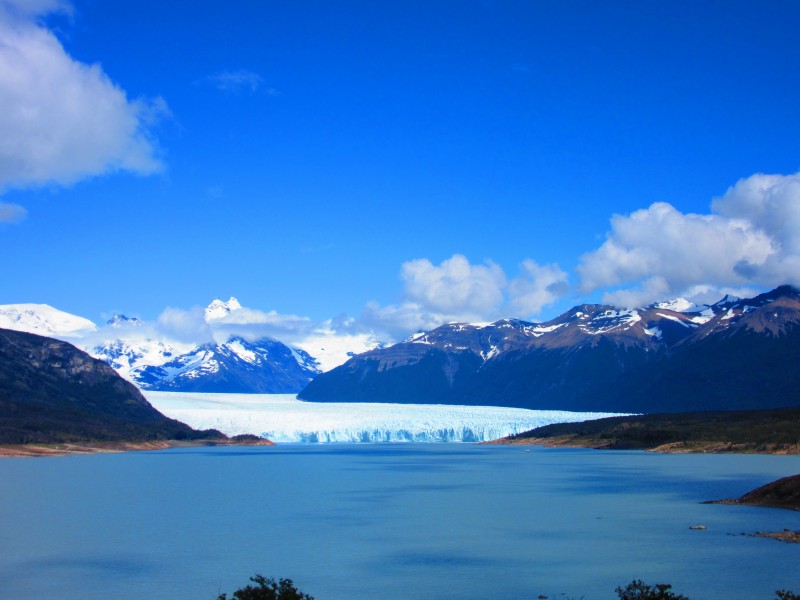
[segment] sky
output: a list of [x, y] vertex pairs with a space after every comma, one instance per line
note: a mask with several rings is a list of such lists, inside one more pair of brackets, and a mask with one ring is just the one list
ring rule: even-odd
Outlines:
[[631, 306], [680, 295], [711, 302], [728, 292], [747, 296], [800, 278], [800, 2], [750, 2], [428, 1], [424, 2], [199, 0], [192, 2], [85, 0], [0, 0], [0, 303], [44, 303], [100, 323], [119, 312], [153, 321], [185, 320], [215, 298], [236, 297], [254, 316], [292, 330], [323, 324], [331, 330], [379, 332], [395, 338], [449, 321], [488, 321], [506, 316], [544, 321], [581, 302], [602, 302]]

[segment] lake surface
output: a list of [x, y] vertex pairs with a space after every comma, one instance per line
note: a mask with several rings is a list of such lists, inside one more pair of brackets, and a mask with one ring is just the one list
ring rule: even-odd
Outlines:
[[[542, 594], [552, 598], [615, 599], [614, 588], [638, 577], [650, 583], [667, 582], [694, 600], [774, 598], [775, 588], [800, 589], [800, 546], [740, 535], [744, 532], [800, 529], [800, 511], [700, 504], [704, 500], [736, 496], [782, 476], [800, 473], [800, 457], [716, 455], [667, 455], [625, 452], [439, 444], [287, 445], [263, 448], [205, 448], [0, 461], [0, 598], [37, 599], [164, 598], [210, 600], [244, 585], [252, 574], [289, 578], [318, 600], [427, 598], [434, 599], [532, 599]], [[704, 532], [688, 529], [697, 523], [708, 526]]]

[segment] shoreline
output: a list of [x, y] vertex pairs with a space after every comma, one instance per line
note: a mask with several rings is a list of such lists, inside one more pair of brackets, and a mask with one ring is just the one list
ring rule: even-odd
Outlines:
[[218, 439], [209, 438], [194, 440], [164, 440], [135, 442], [125, 441], [104, 442], [100, 441], [94, 442], [46, 443], [24, 444], [0, 444], [0, 458], [22, 458], [107, 453], [117, 453], [133, 451], [148, 451], [187, 447], [222, 446], [275, 446], [274, 442], [264, 438], [256, 440]]
[[616, 440], [579, 437], [573, 434], [550, 437], [514, 438], [508, 437], [481, 443], [491, 445], [535, 446], [551, 448], [579, 448], [601, 450], [640, 450], [668, 454], [755, 454], [778, 455], [800, 455], [800, 444], [772, 443], [754, 444], [717, 441], [679, 441], [649, 447], [645, 445], [628, 443], [622, 443]]

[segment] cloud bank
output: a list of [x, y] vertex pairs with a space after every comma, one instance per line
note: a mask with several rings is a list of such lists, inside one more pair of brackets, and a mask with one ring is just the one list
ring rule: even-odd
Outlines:
[[710, 214], [682, 213], [670, 204], [661, 202], [627, 215], [613, 215], [607, 238], [599, 248], [583, 256], [577, 269], [581, 293], [604, 289], [603, 302], [630, 306], [677, 295], [691, 295], [700, 291], [744, 291], [776, 286], [785, 283], [800, 285], [800, 174], [786, 175], [757, 174], [739, 181], [722, 196], [713, 200]]
[[163, 100], [128, 99], [126, 92], [110, 80], [99, 64], [87, 65], [71, 58], [54, 34], [40, 23], [38, 18], [55, 11], [69, 11], [69, 4], [53, 0], [0, 0], [0, 193], [4, 188], [36, 186], [53, 183], [67, 185], [88, 177], [121, 170], [141, 174], [150, 174], [163, 168], [151, 130], [154, 121], [168, 112]]

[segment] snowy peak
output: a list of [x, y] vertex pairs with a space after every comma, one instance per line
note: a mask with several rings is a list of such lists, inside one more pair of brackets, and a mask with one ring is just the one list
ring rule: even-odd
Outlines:
[[225, 318], [230, 313], [243, 308], [236, 298], [232, 297], [226, 302], [219, 299], [214, 300], [205, 308], [205, 320], [208, 322]]
[[529, 336], [534, 324], [514, 319], [505, 319], [490, 323], [450, 323], [439, 327], [427, 333], [419, 333], [409, 337], [406, 343], [413, 346], [433, 346], [446, 351], [459, 352], [468, 352], [480, 356], [484, 360], [496, 355]]
[[143, 389], [170, 391], [242, 393], [296, 393], [318, 373], [314, 359], [301, 350], [291, 348], [274, 339], [264, 338], [251, 342], [241, 337], [232, 337], [223, 343], [207, 343], [159, 364], [143, 365], [131, 369], [130, 376]]
[[714, 313], [704, 324], [702, 329], [691, 339], [701, 339], [720, 332], [731, 333], [747, 329], [758, 333], [768, 333], [775, 336], [785, 333], [788, 328], [800, 325], [800, 290], [791, 286], [786, 285], [749, 299], [743, 299], [728, 295], [720, 301], [710, 306], [708, 312]]
[[708, 307], [705, 305], [699, 306], [692, 302], [682, 297], [672, 299], [663, 301], [652, 304], [648, 308], [662, 309], [680, 313], [699, 312]]
[[107, 363], [126, 379], [133, 382], [138, 383], [132, 373], [133, 369], [140, 369], [147, 366], [159, 366], [173, 359], [173, 357], [187, 350], [187, 348], [178, 348], [170, 344], [158, 340], [150, 339], [139, 341], [119, 339], [107, 341], [88, 350], [91, 355]]
[[46, 336], [61, 337], [79, 337], [97, 330], [97, 326], [90, 320], [58, 310], [46, 304], [9, 304], [0, 306], [0, 328], [9, 329]]
[[730, 294], [726, 294], [722, 299], [710, 306], [717, 310], [719, 310], [730, 307], [735, 305], [743, 299], [736, 296]]
[[143, 325], [143, 322], [139, 319], [135, 317], [130, 317], [120, 314], [115, 314], [112, 318], [108, 320], [106, 324], [110, 327], [117, 329], [132, 327], [138, 327]]

